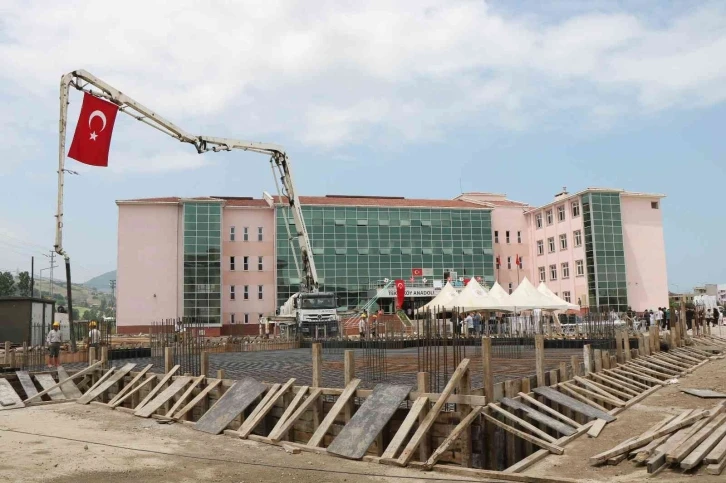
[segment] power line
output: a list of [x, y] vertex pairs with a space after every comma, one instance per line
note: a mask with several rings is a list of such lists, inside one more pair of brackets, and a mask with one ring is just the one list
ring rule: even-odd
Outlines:
[[311, 467], [302, 467], [270, 464], [266, 463], [248, 462], [236, 460], [229, 460], [221, 458], [199, 456], [180, 453], [170, 453], [162, 451], [124, 446], [108, 443], [104, 443], [60, 436], [29, 432], [4, 428], [0, 428], [0, 431], [21, 434], [38, 437], [42, 437], [95, 445], [117, 449], [121, 449], [152, 454], [184, 458], [205, 461], [210, 461], [228, 464], [233, 463], [239, 464], [245, 466], [252, 466], [284, 470], [305, 471], [310, 472], [345, 475], [352, 476], [366, 476], [382, 478], [395, 481], [406, 480], [460, 482], [480, 483], [493, 480], [471, 479], [454, 479], [423, 476], [418, 475], [414, 476], [406, 475], [388, 475], [380, 473], [344, 471], [327, 468], [322, 469]]

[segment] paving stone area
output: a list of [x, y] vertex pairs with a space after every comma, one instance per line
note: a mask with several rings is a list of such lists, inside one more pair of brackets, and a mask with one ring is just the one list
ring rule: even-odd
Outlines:
[[[266, 382], [283, 383], [292, 377], [296, 378], [296, 385], [310, 385], [312, 381], [311, 349], [293, 349], [291, 350], [251, 352], [237, 352], [214, 354], [209, 355], [210, 372], [207, 376], [214, 377], [219, 369], [224, 369], [226, 378], [237, 379], [247, 376]], [[416, 347], [406, 349], [390, 350], [386, 351], [387, 382], [412, 385], [416, 385], [416, 373], [418, 369], [418, 357]], [[494, 358], [495, 381], [499, 382], [517, 377], [524, 377], [535, 373], [534, 351], [524, 349], [518, 358]], [[323, 352], [323, 383], [325, 387], [343, 387], [344, 383], [342, 349]], [[569, 363], [571, 354], [581, 354], [581, 350], [559, 349], [547, 349], [546, 354], [546, 370], [556, 369], [561, 361]], [[366, 352], [358, 348], [355, 352], [357, 377], [364, 379], [363, 387], [373, 387], [376, 382], [369, 374]], [[469, 347], [465, 356], [471, 358], [472, 382], [474, 387], [482, 387], [482, 373], [480, 353], [477, 349]], [[112, 365], [119, 367], [128, 362], [137, 363], [137, 369], [153, 362], [150, 358], [111, 360]], [[454, 365], [449, 349], [449, 362], [447, 367], [449, 374], [453, 371]], [[85, 367], [83, 363], [65, 365], [67, 368], [78, 369]], [[155, 365], [151, 370], [158, 373], [163, 372], [163, 366]], [[439, 383], [444, 385], [445, 381]]]

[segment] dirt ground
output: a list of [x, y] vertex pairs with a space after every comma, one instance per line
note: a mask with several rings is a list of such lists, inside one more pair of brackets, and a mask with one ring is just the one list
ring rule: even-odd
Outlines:
[[[551, 455], [527, 471], [528, 475], [566, 477], [584, 479], [592, 481], [632, 482], [653, 481], [648, 475], [645, 466], [636, 466], [627, 459], [616, 466], [607, 466], [593, 467], [587, 462], [590, 457], [614, 447], [629, 438], [642, 434], [651, 426], [668, 416], [677, 414], [686, 409], [710, 409], [723, 399], [703, 399], [680, 392], [683, 388], [700, 388], [726, 392], [726, 359], [711, 361], [688, 376], [680, 379], [678, 384], [666, 386], [620, 414], [617, 420], [607, 425], [598, 438], [592, 439], [585, 434], [565, 447], [565, 453], [560, 456]], [[704, 472], [704, 467], [700, 466], [692, 471], [684, 471], [679, 468], [667, 469], [656, 476], [657, 481], [681, 482], [689, 480], [700, 483], [713, 483], [726, 481], [726, 474], [718, 475], [709, 475]]]
[[[326, 483], [349, 482], [427, 482], [460, 480], [452, 476], [341, 459], [312, 453], [288, 454], [278, 447], [229, 437], [208, 435], [179, 424], [160, 424], [154, 419], [143, 419], [132, 415], [95, 406], [65, 403], [12, 410], [0, 411], [0, 481], [62, 483], [110, 482], [195, 482], [199, 481], [249, 483], [273, 482]], [[61, 439], [39, 435], [48, 435], [70, 439]]]

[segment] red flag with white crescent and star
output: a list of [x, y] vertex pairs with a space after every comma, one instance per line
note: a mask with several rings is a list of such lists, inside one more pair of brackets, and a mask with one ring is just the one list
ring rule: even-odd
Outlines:
[[85, 93], [78, 121], [68, 156], [82, 163], [94, 166], [108, 167], [108, 157], [114, 124], [118, 110], [118, 106], [89, 94]]
[[401, 279], [395, 281], [396, 291], [397, 301], [396, 299], [397, 304], [397, 308], [401, 308], [403, 304], [405, 296], [405, 282]]

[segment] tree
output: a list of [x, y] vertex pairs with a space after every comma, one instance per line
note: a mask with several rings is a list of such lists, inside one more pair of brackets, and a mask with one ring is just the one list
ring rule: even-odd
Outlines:
[[79, 313], [78, 309], [74, 308], [73, 311], [73, 320], [77, 321], [78, 320], [80, 319]]
[[0, 273], [0, 296], [11, 296], [15, 294], [15, 283], [13, 275], [9, 272]]
[[28, 272], [24, 271], [25, 272], [20, 272], [18, 276], [19, 280], [17, 286], [17, 290], [20, 296], [31, 296], [30, 285], [30, 276]]

